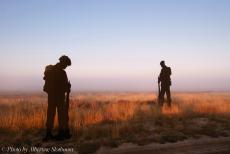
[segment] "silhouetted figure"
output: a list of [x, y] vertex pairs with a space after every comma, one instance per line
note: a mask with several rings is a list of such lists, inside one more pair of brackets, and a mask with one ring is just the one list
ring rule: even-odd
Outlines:
[[171, 77], [171, 68], [166, 66], [164, 61], [161, 61], [160, 64], [162, 68], [160, 74], [158, 78], [158, 84], [160, 84], [160, 88], [161, 86], [159, 93], [159, 98], [158, 102], [160, 106], [163, 106], [164, 100], [164, 96], [166, 92], [167, 98], [167, 103], [170, 108], [171, 104], [171, 91], [170, 93], [171, 80], [170, 75]]
[[[44, 75], [45, 84], [43, 89], [48, 95], [48, 100], [47, 119], [46, 124], [47, 130], [46, 135], [43, 141], [47, 141], [51, 139], [55, 139], [60, 140], [67, 139], [71, 137], [69, 130], [68, 123], [69, 118], [68, 115], [69, 102], [66, 102], [69, 100], [69, 96], [71, 84], [68, 80], [67, 75], [64, 69], [68, 66], [72, 65], [71, 64], [71, 60], [66, 56], [64, 55], [59, 58], [60, 63], [59, 61], [56, 65], [48, 65], [45, 70]], [[56, 112], [56, 108], [57, 109], [58, 117], [58, 135], [54, 137], [52, 134], [52, 132], [54, 125], [54, 120]]]

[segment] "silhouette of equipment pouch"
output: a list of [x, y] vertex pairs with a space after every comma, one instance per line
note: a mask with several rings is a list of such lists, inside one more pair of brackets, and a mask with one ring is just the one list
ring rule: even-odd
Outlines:
[[43, 91], [48, 92], [46, 93], [50, 92], [51, 88], [52, 90], [52, 79], [54, 66], [53, 65], [49, 65], [47, 66], [46, 66], [43, 79], [45, 80], [45, 83], [43, 87]]

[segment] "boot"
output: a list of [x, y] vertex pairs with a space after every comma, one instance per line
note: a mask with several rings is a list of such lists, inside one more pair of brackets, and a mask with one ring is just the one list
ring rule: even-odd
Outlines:
[[70, 139], [72, 137], [70, 133], [69, 129], [67, 129], [64, 131], [64, 135], [65, 139]]
[[64, 130], [59, 130], [58, 134], [55, 136], [55, 140], [62, 141], [60, 140], [65, 140], [65, 134]]
[[46, 135], [42, 140], [44, 142], [54, 139], [54, 137], [51, 132], [51, 130], [47, 130]]

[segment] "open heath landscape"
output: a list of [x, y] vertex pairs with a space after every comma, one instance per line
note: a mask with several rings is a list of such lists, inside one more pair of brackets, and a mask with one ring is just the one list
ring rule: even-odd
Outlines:
[[[45, 134], [45, 127], [47, 104], [47, 99], [45, 94], [1, 94], [0, 99], [0, 133], [1, 137], [0, 144], [1, 147], [7, 146], [32, 147], [30, 146], [43, 147], [57, 146], [68, 147], [72, 147], [74, 151], [82, 154], [99, 152], [104, 148], [113, 149], [128, 143], [140, 146], [143, 146], [154, 143], [159, 144], [165, 144], [178, 142], [193, 139], [197, 140], [203, 138], [228, 138], [230, 135], [230, 93], [203, 92], [185, 93], [173, 93], [172, 107], [168, 108], [165, 104], [161, 109], [157, 104], [157, 93], [108, 93], [73, 93], [70, 98], [69, 123], [72, 136], [70, 140], [55, 142], [56, 141], [42, 142], [42, 138]], [[55, 126], [57, 132], [57, 116], [56, 114]]]

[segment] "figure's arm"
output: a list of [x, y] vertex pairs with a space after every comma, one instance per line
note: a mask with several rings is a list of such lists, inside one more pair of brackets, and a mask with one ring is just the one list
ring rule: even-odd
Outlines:
[[64, 84], [65, 92], [69, 93], [70, 91], [71, 85], [69, 81], [68, 82], [68, 78], [66, 72], [64, 72], [64, 77], [63, 75], [64, 79]]
[[162, 79], [162, 69], [158, 77], [158, 83], [160, 83]]
[[68, 81], [67, 86], [67, 93], [70, 93], [71, 89], [71, 85], [70, 81]]
[[171, 69], [169, 66], [169, 75], [171, 75], [172, 74]]

